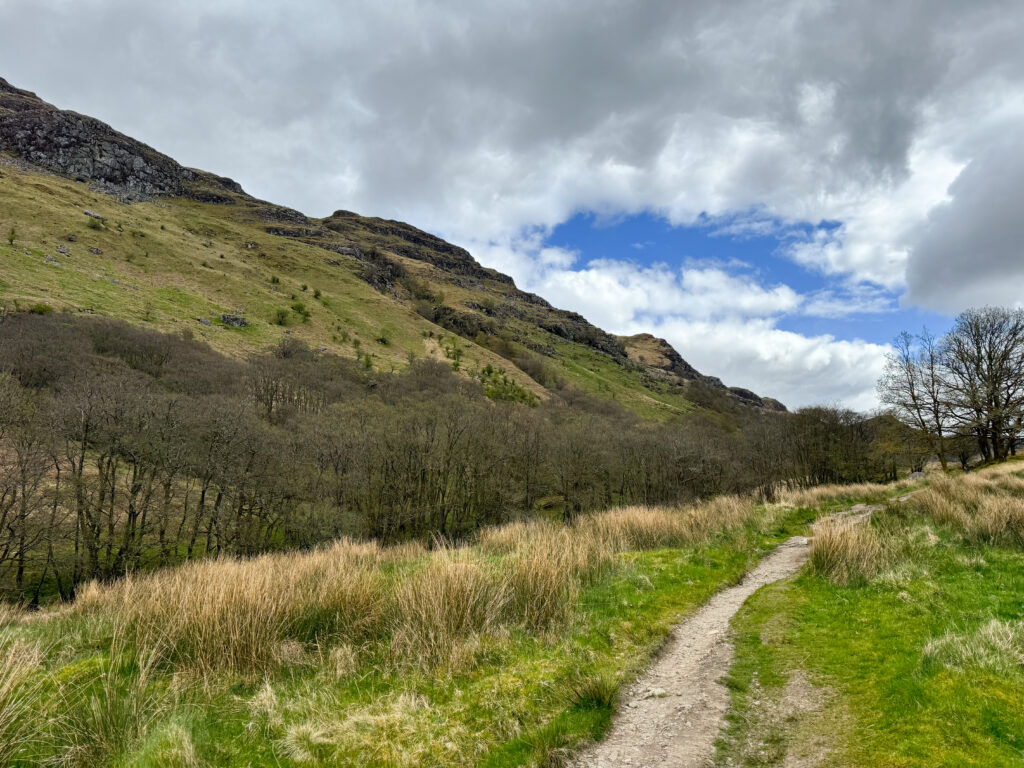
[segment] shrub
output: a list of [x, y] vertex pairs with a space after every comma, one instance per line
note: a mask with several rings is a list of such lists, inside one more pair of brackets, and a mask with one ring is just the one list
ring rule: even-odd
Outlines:
[[8, 233], [7, 240], [9, 245], [12, 246], [14, 245], [16, 238], [16, 230], [12, 226]]

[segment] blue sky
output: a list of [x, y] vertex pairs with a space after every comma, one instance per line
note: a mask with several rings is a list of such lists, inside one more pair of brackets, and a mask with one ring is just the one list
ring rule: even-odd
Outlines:
[[[545, 245], [577, 253], [576, 267], [597, 260], [624, 261], [641, 267], [665, 265], [672, 269], [715, 266], [735, 275], [748, 275], [765, 286], [786, 285], [805, 297], [844, 291], [845, 281], [799, 265], [786, 256], [786, 246], [797, 240], [803, 240], [816, 228], [835, 230], [840, 222], [820, 222], [816, 225], [783, 225], [771, 221], [771, 234], [729, 232], [728, 223], [706, 217], [703, 226], [674, 226], [663, 217], [651, 213], [617, 216], [577, 213], [545, 236]], [[947, 330], [952, 321], [950, 317], [913, 306], [901, 306], [899, 292], [866, 282], [863, 286], [865, 311], [852, 310], [840, 316], [820, 316], [798, 311], [779, 314], [777, 328], [805, 335], [829, 334], [839, 339], [860, 339], [878, 344], [888, 344], [902, 330], [916, 332], [926, 327], [939, 334]]]

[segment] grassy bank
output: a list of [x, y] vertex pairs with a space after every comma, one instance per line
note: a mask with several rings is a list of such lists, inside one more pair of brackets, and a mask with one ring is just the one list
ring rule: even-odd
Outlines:
[[643, 666], [679, 615], [691, 611], [722, 586], [735, 582], [762, 554], [808, 522], [814, 513], [786, 507], [767, 509], [738, 498], [725, 498], [683, 509], [624, 508], [582, 519], [574, 529], [538, 521], [485, 531], [472, 546], [426, 550], [416, 545], [390, 549], [346, 540], [315, 552], [204, 562], [85, 590], [75, 604], [47, 614], [23, 614], [6, 609], [0, 618], [0, 744], [0, 765], [136, 766], [483, 765], [554, 765], [570, 746], [598, 735], [608, 726], [619, 686]]
[[928, 489], [876, 513], [870, 523], [830, 525], [818, 531], [807, 569], [796, 578], [757, 592], [736, 618], [737, 660], [730, 677], [734, 709], [718, 754], [719, 764], [742, 766], [809, 765], [842, 766], [1018, 766], [1024, 763], [1024, 558], [1024, 463], [1012, 463], [963, 476], [935, 478]]

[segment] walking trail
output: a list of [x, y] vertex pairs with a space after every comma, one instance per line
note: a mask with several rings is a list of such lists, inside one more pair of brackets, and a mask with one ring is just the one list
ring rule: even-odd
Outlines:
[[[729, 634], [729, 623], [748, 597], [761, 587], [792, 575], [801, 567], [808, 557], [809, 539], [794, 536], [769, 555], [737, 585], [719, 592], [696, 613], [676, 626], [656, 662], [622, 697], [623, 706], [605, 739], [581, 752], [570, 764], [575, 768], [696, 768], [711, 765], [715, 751], [714, 746], [729, 704], [728, 690], [721, 681], [733, 660], [733, 646]], [[836, 516], [852, 523], [866, 519], [880, 507], [860, 504]]]

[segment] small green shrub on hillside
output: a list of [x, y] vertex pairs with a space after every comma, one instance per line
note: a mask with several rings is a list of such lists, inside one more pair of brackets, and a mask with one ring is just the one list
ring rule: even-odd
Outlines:
[[16, 231], [14, 227], [10, 228], [7, 238], [9, 245], [13, 246], [15, 242], [16, 236]]

